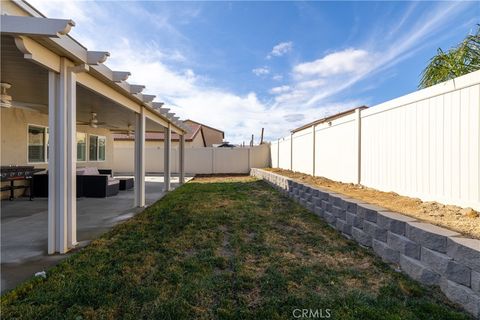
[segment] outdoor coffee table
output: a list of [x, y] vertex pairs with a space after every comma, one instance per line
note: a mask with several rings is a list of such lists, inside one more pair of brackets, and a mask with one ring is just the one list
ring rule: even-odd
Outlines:
[[118, 180], [120, 181], [119, 186], [119, 190], [128, 190], [133, 188], [134, 186], [134, 179], [132, 178], [119, 178]]

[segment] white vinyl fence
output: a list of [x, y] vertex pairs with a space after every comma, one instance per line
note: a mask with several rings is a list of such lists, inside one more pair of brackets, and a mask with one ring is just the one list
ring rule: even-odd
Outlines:
[[[270, 166], [270, 148], [268, 144], [258, 146], [241, 148], [215, 148], [211, 147], [203, 148], [185, 148], [185, 172], [191, 174], [241, 173], [249, 173], [251, 168], [262, 168]], [[113, 170], [117, 173], [132, 173], [134, 168], [134, 151], [133, 147], [116, 147], [114, 149], [114, 163]], [[164, 160], [164, 152], [163, 148], [153, 147], [145, 148], [145, 164], [147, 173], [159, 173], [163, 172]], [[171, 171], [175, 173], [179, 172], [179, 160], [178, 149], [172, 147], [171, 154]]]
[[271, 147], [271, 160], [272, 166], [325, 177], [344, 182], [357, 183], [384, 191], [391, 191], [428, 201], [435, 201], [480, 209], [480, 71], [472, 73], [401, 97], [349, 115], [296, 132], [292, 135], [272, 142]]

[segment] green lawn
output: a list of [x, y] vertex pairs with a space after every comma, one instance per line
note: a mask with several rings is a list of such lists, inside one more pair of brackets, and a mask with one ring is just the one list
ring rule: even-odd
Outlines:
[[203, 178], [184, 185], [127, 222], [119, 225], [87, 247], [49, 271], [47, 279], [33, 279], [1, 297], [2, 318], [101, 319], [292, 319], [301, 312], [295, 309], [310, 309], [326, 317], [328, 308], [332, 319], [469, 319], [469, 316], [449, 304], [439, 291], [426, 288], [394, 271], [378, 259], [369, 251], [342, 237], [311, 213], [281, 195], [263, 182], [249, 177], [230, 178]]

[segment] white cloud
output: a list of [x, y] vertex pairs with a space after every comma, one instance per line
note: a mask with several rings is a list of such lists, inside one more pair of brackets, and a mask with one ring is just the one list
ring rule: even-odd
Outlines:
[[276, 74], [272, 76], [272, 80], [276, 81], [280, 81], [283, 80], [283, 75], [279, 74]]
[[290, 86], [286, 85], [282, 85], [284, 86], [275, 87], [270, 90], [270, 93], [275, 94], [283, 93], [291, 90]]
[[278, 44], [273, 47], [271, 52], [267, 55], [268, 60], [269, 59], [275, 56], [280, 57], [278, 56], [282, 56], [287, 53], [291, 51], [293, 47], [293, 42], [289, 41], [290, 42], [282, 42]]
[[261, 76], [268, 75], [270, 73], [270, 69], [267, 67], [260, 67], [252, 70], [252, 74], [253, 73], [257, 76]]
[[293, 71], [300, 76], [317, 75], [323, 77], [348, 73], [357, 73], [366, 71], [371, 67], [372, 57], [366, 50], [350, 48], [345, 50], [332, 53], [325, 56], [324, 57], [311, 62], [302, 63], [294, 67]]
[[302, 89], [316, 89], [321, 87], [324, 86], [327, 80], [325, 79], [313, 79], [315, 80], [310, 80], [302, 81], [297, 84], [297, 88]]

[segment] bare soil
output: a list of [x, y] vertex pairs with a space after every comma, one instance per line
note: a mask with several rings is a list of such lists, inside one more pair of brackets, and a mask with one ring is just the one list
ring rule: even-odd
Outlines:
[[452, 205], [446, 205], [436, 202], [424, 202], [417, 198], [402, 196], [393, 192], [384, 192], [374, 189], [349, 183], [344, 183], [338, 182], [322, 177], [315, 177], [305, 174], [288, 170], [273, 168], [267, 168], [266, 170], [291, 178], [303, 183], [324, 188], [373, 204], [416, 218], [419, 220], [456, 231], [466, 236], [480, 239], [480, 213], [470, 208], [464, 208]]

